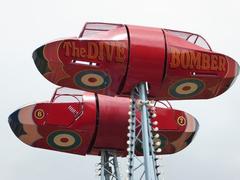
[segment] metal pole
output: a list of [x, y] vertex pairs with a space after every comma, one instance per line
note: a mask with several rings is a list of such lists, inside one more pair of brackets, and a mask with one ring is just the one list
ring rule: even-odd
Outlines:
[[156, 162], [158, 158], [157, 159], [155, 153], [154, 148], [153, 135], [151, 131], [150, 119], [148, 119], [148, 124], [147, 122], [148, 126], [149, 135], [150, 149], [150, 153], [152, 157], [151, 156], [152, 160], [153, 169], [154, 179], [157, 180], [158, 180], [157, 163], [158, 162]]
[[105, 151], [104, 154], [105, 154], [104, 157], [104, 172], [105, 180], [110, 180], [111, 167], [109, 165], [109, 155], [107, 151]]
[[115, 175], [117, 180], [121, 180], [120, 175], [120, 173], [117, 159], [116, 155], [114, 154], [113, 160]]
[[142, 107], [141, 111], [142, 117], [141, 116], [142, 126], [142, 132], [143, 148], [144, 158], [145, 174], [145, 178], [146, 180], [150, 180], [151, 174], [151, 165], [150, 154], [149, 143], [150, 145], [149, 138], [148, 121], [148, 114], [147, 107], [146, 102], [147, 104], [147, 98], [146, 85], [145, 83], [141, 83], [139, 86], [139, 95], [140, 99], [142, 102]]
[[135, 152], [136, 134], [135, 135], [136, 127], [136, 104], [134, 96], [135, 90], [133, 90], [131, 95], [130, 110], [130, 119], [129, 128], [130, 126], [129, 133], [129, 153], [128, 151], [129, 159], [129, 168], [128, 166], [129, 172], [128, 173], [129, 180], [133, 180], [134, 178], [134, 160]]
[[101, 180], [105, 180], [105, 176], [104, 178], [105, 173], [103, 172], [105, 172], [104, 163], [104, 157], [105, 153], [103, 149], [101, 152]]

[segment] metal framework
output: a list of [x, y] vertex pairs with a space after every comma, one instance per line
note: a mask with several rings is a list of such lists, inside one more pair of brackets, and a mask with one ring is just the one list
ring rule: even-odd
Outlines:
[[[159, 168], [158, 159], [156, 155], [157, 152], [161, 152], [158, 130], [156, 126], [158, 122], [153, 119], [157, 116], [154, 112], [155, 108], [150, 106], [150, 103], [147, 98], [147, 89], [148, 91], [147, 83], [141, 83], [132, 91], [131, 98], [129, 116], [130, 116], [129, 123], [129, 129], [128, 138], [129, 136], [128, 145], [128, 179], [131, 180], [139, 179], [152, 180], [157, 180], [160, 173], [158, 169]], [[143, 159], [139, 158], [136, 154], [141, 153], [143, 154]]]
[[116, 154], [113, 152], [109, 150], [102, 150], [101, 153], [101, 161], [98, 165], [97, 163], [98, 167], [100, 164], [100, 168], [97, 169], [98, 172], [100, 172], [99, 176], [101, 176], [101, 180], [121, 180], [120, 174], [119, 167]]
[[[157, 158], [156, 154], [161, 152], [159, 136], [158, 131], [157, 124], [158, 122], [153, 120], [156, 116], [155, 109], [154, 105], [150, 106], [150, 101], [148, 101], [147, 96], [148, 87], [147, 83], [141, 83], [132, 90], [129, 109], [129, 122], [128, 131], [129, 129], [127, 145], [128, 144], [127, 152], [128, 150], [128, 170], [127, 179], [130, 180], [159, 180], [160, 173], [159, 169], [160, 165]], [[112, 152], [107, 150], [102, 150], [101, 155], [101, 163], [99, 163], [101, 172], [101, 180], [110, 180], [114, 179], [119, 180], [121, 179], [116, 155]], [[142, 155], [143, 157], [138, 156]]]

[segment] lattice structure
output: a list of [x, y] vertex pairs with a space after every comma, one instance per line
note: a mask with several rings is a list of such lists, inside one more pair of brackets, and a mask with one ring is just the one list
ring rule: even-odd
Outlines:
[[[142, 83], [134, 89], [132, 93], [130, 102], [129, 121], [128, 146], [128, 180], [141, 179], [154, 180], [158, 180], [158, 176], [160, 175], [158, 160], [156, 153], [162, 152], [160, 147], [161, 143], [159, 140], [159, 134], [157, 133], [158, 129], [156, 126], [158, 122], [153, 120], [156, 116], [154, 107], [150, 106], [150, 102], [147, 99], [147, 83]], [[143, 153], [143, 160], [136, 155], [139, 153]]]
[[[156, 154], [161, 152], [162, 150], [160, 147], [161, 143], [158, 132], [159, 130], [157, 126], [158, 122], [153, 119], [157, 117], [156, 116], [155, 109], [156, 103], [150, 103], [147, 98], [147, 83], [142, 83], [133, 89], [131, 96], [129, 110], [128, 114], [129, 114], [128, 139], [127, 143], [128, 145], [127, 151], [128, 153], [128, 167], [127, 180], [137, 180], [141, 179], [150, 180], [159, 180], [159, 176], [161, 175], [159, 168], [160, 166]], [[101, 163], [98, 164], [99, 168], [97, 170], [99, 174], [97, 175], [101, 176], [101, 180], [110, 180], [114, 179], [119, 180], [121, 179], [119, 168], [116, 155], [114, 152], [107, 150], [102, 150], [101, 155]], [[143, 157], [139, 156], [139, 154], [143, 154]]]
[[97, 170], [96, 170], [98, 174], [101, 178], [101, 180], [121, 180], [120, 174], [119, 167], [116, 154], [113, 152], [109, 150], [102, 150], [101, 153], [101, 161], [98, 165], [97, 163]]

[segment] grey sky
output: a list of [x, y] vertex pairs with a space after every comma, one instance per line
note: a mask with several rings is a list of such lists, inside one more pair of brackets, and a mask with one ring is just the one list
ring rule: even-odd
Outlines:
[[[235, 0], [221, 0], [215, 1], [203, 0], [199, 1], [185, 0], [170, 0], [162, 1], [156, 0], [136, 1], [90, 0], [86, 1], [72, 0], [65, 1], [49, 0], [34, 1], [26, 0], [10, 0], [6, 1], [0, 0], [0, 40], [1, 76], [0, 135], [1, 139], [0, 152], [0, 180], [29, 180], [56, 179], [60, 180], [71, 179], [82, 179], [91, 180], [95, 179], [95, 164], [99, 161], [99, 157], [88, 156], [84, 157], [33, 148], [24, 144], [17, 139], [8, 126], [7, 117], [12, 111], [25, 105], [41, 101], [49, 100], [56, 87], [41, 76], [35, 66], [31, 57], [33, 50], [44, 43], [57, 38], [77, 36], [86, 21], [96, 21], [142, 25], [189, 31], [199, 34], [206, 38], [214, 50], [228, 55], [240, 62], [240, 51], [239, 47], [240, 37], [240, 20], [239, 1]], [[239, 120], [240, 100], [240, 80], [238, 79], [231, 89], [219, 97], [209, 100], [202, 100], [173, 102], [174, 108], [183, 110], [195, 116], [200, 124], [199, 133], [190, 146], [181, 152], [171, 156], [164, 156], [163, 161], [165, 168], [165, 180], [191, 180], [214, 179], [223, 180], [227, 179], [238, 180], [240, 176], [240, 140]]]

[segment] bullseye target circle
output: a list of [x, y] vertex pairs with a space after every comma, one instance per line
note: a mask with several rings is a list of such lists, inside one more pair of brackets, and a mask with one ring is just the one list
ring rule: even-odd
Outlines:
[[72, 131], [66, 131], [68, 130], [62, 131], [62, 130], [60, 131], [56, 131], [52, 133], [48, 136], [47, 141], [50, 147], [51, 147], [57, 150], [64, 151], [72, 150], [77, 148], [81, 145], [82, 141], [80, 136], [76, 133]]
[[111, 81], [110, 77], [104, 72], [95, 70], [83, 70], [85, 71], [80, 71], [75, 77], [75, 83], [79, 86], [83, 88], [88, 90], [92, 90], [94, 91], [104, 89], [108, 87], [110, 85]]
[[170, 85], [169, 91], [172, 96], [178, 98], [187, 98], [192, 97], [200, 93], [204, 88], [204, 84], [201, 80], [197, 79], [183, 79], [185, 80], [181, 80], [171, 86]]

